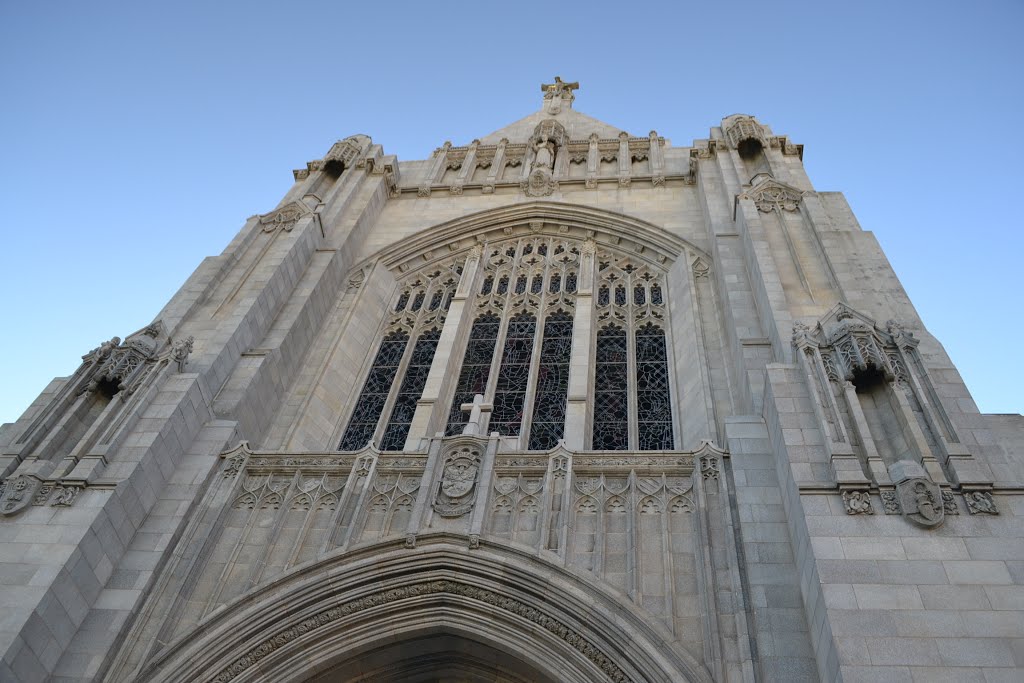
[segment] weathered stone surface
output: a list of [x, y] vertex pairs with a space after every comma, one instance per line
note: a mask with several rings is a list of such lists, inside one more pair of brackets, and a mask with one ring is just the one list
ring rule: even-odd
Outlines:
[[0, 679], [26, 681], [347, 680], [357, 675], [507, 681], [1019, 681], [1024, 667], [1024, 435], [1020, 416], [980, 416], [950, 359], [924, 327], [872, 234], [861, 229], [841, 194], [816, 191], [804, 171], [801, 147], [749, 115], [733, 114], [689, 147], [674, 147], [654, 131], [634, 135], [575, 110], [580, 84], [557, 79], [542, 86], [538, 111], [467, 144], [443, 143], [425, 160], [399, 160], [364, 134], [345, 138], [295, 172], [295, 183], [274, 209], [250, 218], [222, 255], [205, 260], [150, 326], [97, 345], [70, 377], [55, 380], [17, 423], [0, 428]]

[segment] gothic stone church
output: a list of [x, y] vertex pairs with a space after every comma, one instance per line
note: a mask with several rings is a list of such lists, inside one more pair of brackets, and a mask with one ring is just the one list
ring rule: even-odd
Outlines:
[[148, 326], [98, 345], [71, 376], [53, 380], [23, 416], [0, 431], [0, 637], [3, 681], [211, 682], [417, 682], [1020, 681], [1024, 676], [1024, 426], [1020, 416], [981, 415], [944, 350], [923, 325], [871, 233], [863, 231], [840, 193], [816, 191], [803, 170], [803, 147], [748, 115], [731, 115], [687, 147], [617, 128], [574, 110], [577, 83], [543, 84], [539, 111], [465, 145], [442, 144], [427, 160], [400, 160], [365, 134], [348, 137], [294, 173], [295, 183], [273, 211], [251, 217], [222, 254], [205, 260]]

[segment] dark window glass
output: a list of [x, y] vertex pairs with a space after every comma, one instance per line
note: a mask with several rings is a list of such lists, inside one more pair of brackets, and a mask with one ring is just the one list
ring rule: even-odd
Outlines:
[[597, 338], [595, 360], [595, 394], [593, 422], [592, 444], [593, 450], [628, 450], [628, 402], [627, 357], [628, 353], [626, 331], [616, 327], [609, 327], [598, 331]]
[[409, 292], [405, 291], [407, 292], [402, 292], [397, 302], [394, 311], [403, 311], [408, 302], [409, 298]]
[[564, 428], [572, 342], [573, 322], [571, 315], [560, 312], [548, 318], [544, 325], [540, 368], [539, 366], [528, 449], [533, 450], [547, 450], [554, 447], [564, 434]]
[[403, 332], [397, 332], [385, 337], [374, 360], [373, 366], [365, 382], [354, 411], [338, 450], [348, 451], [362, 449], [372, 438], [389, 392], [394, 380], [408, 341], [408, 335]]
[[622, 306], [626, 305], [626, 291], [624, 285], [618, 285], [615, 289], [615, 301], [616, 305]]
[[560, 274], [556, 273], [551, 276], [549, 286], [549, 293], [558, 293], [561, 287], [561, 278]]
[[472, 326], [445, 432], [448, 436], [460, 434], [468, 418], [468, 414], [461, 410], [461, 404], [472, 403], [476, 394], [485, 394], [489, 374], [495, 347], [500, 327], [500, 319], [492, 314], [487, 314], [477, 319]]
[[410, 310], [414, 312], [419, 311], [422, 306], [424, 302], [425, 294], [423, 291], [418, 291], [416, 294], [412, 304]]
[[547, 254], [548, 249], [546, 244], [543, 244], [539, 245], [537, 250], [539, 255], [543, 256]]
[[492, 291], [494, 278], [491, 276], [487, 276], [483, 282], [481, 292], [484, 295], [488, 294]]
[[540, 294], [543, 288], [543, 275], [538, 274], [533, 277], [531, 285], [531, 294]]
[[598, 294], [598, 306], [607, 306], [610, 300], [609, 295], [609, 288], [606, 286], [600, 286]]
[[497, 294], [501, 295], [507, 293], [509, 280], [507, 276], [504, 276], [500, 278], [497, 289]]
[[524, 275], [520, 275], [517, 279], [515, 287], [515, 294], [521, 294], [525, 293], [527, 284], [527, 277]]
[[651, 324], [647, 324], [636, 331], [638, 436], [639, 450], [658, 450], [674, 448], [668, 366], [665, 334], [663, 330]]
[[566, 292], [571, 293], [575, 293], [577, 290], [577, 274], [574, 272], [569, 272], [566, 278], [566, 283], [565, 288]]
[[661, 287], [657, 284], [653, 284], [651, 288], [651, 300], [652, 304], [659, 305], [663, 304], [663, 297]]
[[646, 300], [646, 293], [644, 288], [641, 284], [634, 287], [634, 304], [639, 305], [645, 304]]
[[440, 335], [440, 330], [433, 329], [420, 335], [416, 342], [390, 418], [381, 441], [380, 450], [385, 451], [402, 450], [409, 431], [417, 403], [423, 391]]
[[444, 310], [449, 310], [454, 294], [454, 290], [450, 290], [447, 294], [445, 298], [444, 306]]
[[496, 388], [490, 425], [490, 430], [509, 436], [518, 436], [520, 432], [536, 327], [536, 319], [530, 314], [521, 314], [514, 317], [509, 321]]
[[440, 307], [442, 300], [443, 296], [443, 292], [442, 293], [440, 290], [433, 292], [429, 306], [429, 310], [432, 311], [436, 310]]

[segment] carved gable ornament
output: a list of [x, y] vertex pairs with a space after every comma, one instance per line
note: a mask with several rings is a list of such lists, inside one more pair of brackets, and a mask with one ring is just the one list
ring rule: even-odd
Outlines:
[[263, 232], [273, 232], [276, 230], [281, 229], [286, 232], [290, 232], [298, 221], [307, 214], [311, 213], [310, 209], [303, 204], [297, 201], [293, 201], [283, 206], [259, 217]]
[[796, 211], [805, 193], [796, 188], [777, 181], [768, 174], [764, 173], [755, 176], [752, 180], [752, 187], [737, 197], [740, 199], [752, 199], [760, 212], [769, 212], [779, 209], [786, 211]]
[[458, 439], [444, 456], [441, 476], [433, 503], [434, 510], [443, 517], [458, 517], [470, 512], [476, 499], [482, 455], [482, 449], [474, 442], [469, 444], [463, 439]]

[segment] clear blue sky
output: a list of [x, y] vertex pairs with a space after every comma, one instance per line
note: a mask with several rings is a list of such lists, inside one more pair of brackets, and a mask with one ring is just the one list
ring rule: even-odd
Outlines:
[[3, 194], [0, 362], [0, 422], [14, 421], [52, 377], [72, 373], [82, 355], [110, 336], [123, 336], [147, 324], [205, 255], [218, 254], [250, 215], [271, 210], [292, 182], [291, 170], [323, 155], [335, 140], [361, 131], [403, 159], [423, 158], [446, 139], [465, 144], [538, 108], [539, 84], [556, 75], [580, 82], [575, 108], [639, 135], [654, 129], [683, 147], [733, 112], [751, 113], [805, 147], [805, 163], [818, 190], [843, 190], [864, 228], [875, 232], [929, 329], [943, 342], [984, 412], [1024, 411], [1022, 361], [1022, 183], [1021, 140], [1024, 2], [891, 2], [883, 3], [573, 3], [442, 3], [283, 3], [5, 2], [0, 9], [0, 190]]

